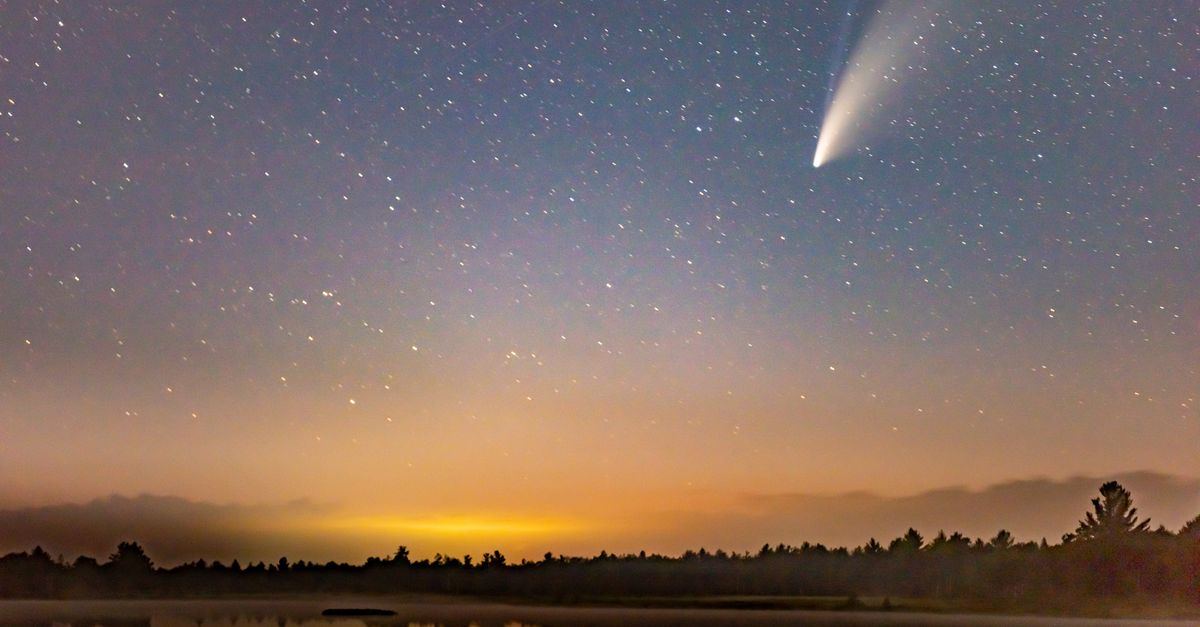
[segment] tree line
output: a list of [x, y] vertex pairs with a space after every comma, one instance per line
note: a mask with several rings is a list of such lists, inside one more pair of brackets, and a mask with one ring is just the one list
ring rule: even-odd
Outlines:
[[540, 560], [511, 563], [497, 550], [480, 558], [437, 555], [431, 559], [413, 560], [403, 545], [387, 557], [371, 557], [361, 564], [276, 561], [249, 564], [195, 561], [168, 568], [156, 567], [139, 543], [122, 541], [105, 562], [84, 555], [71, 562], [54, 558], [41, 547], [0, 557], [0, 598], [168, 597], [209, 596], [243, 594], [423, 592], [504, 596], [560, 602], [579, 602], [619, 597], [742, 596], [891, 596], [982, 601], [993, 607], [1066, 607], [1091, 600], [1133, 599], [1149, 604], [1174, 603], [1200, 608], [1200, 515], [1175, 532], [1139, 519], [1129, 492], [1117, 482], [1107, 482], [1075, 530], [1055, 542], [1019, 542], [1005, 529], [986, 539], [939, 531], [931, 540], [913, 528], [884, 545], [874, 538], [854, 549], [828, 547], [817, 543], [765, 545], [757, 552], [689, 551], [677, 556], [601, 553], [587, 558], [547, 554]]

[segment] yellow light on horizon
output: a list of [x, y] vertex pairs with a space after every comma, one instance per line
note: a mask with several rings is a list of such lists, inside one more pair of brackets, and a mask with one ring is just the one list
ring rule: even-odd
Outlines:
[[397, 516], [354, 516], [328, 521], [325, 526], [333, 529], [374, 533], [408, 534], [431, 537], [465, 537], [506, 538], [526, 536], [562, 536], [583, 531], [587, 526], [578, 521], [548, 518], [522, 517], [446, 516], [418, 518], [409, 518]]

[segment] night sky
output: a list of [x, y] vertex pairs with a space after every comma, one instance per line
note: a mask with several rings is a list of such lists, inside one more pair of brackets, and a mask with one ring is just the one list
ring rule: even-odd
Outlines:
[[[1181, 477], [1200, 476], [1200, 2], [1177, 1], [809, 2], [45, 2], [0, 2], [0, 506], [12, 509], [145, 493], [240, 507], [311, 504], [293, 530], [309, 538], [350, 535], [383, 552], [406, 538], [417, 555], [451, 547], [628, 548], [675, 549], [686, 518], [752, 511], [745, 499], [767, 495], [912, 494], [937, 488], [1146, 470]], [[853, 129], [834, 160], [812, 167], [826, 110], [840, 107]], [[878, 90], [852, 110], [831, 93], [855, 71]], [[880, 41], [872, 29], [910, 22], [905, 41]], [[745, 537], [746, 545], [806, 539], [798, 537]]]

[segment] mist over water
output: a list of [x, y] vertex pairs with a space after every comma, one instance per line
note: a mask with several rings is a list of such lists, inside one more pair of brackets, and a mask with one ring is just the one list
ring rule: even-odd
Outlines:
[[[381, 597], [328, 597], [316, 599], [265, 599], [225, 601], [166, 600], [158, 601], [0, 601], [0, 627], [27, 627], [51, 624], [62, 627], [362, 627], [374, 626], [439, 627], [549, 627], [696, 626], [734, 625], [748, 627], [801, 626], [840, 626], [861, 627], [871, 625], [910, 627], [933, 625], [963, 625], [969, 627], [1063, 626], [1068, 627], [1182, 626], [1195, 623], [1187, 621], [1162, 621], [947, 614], [765, 610], [725, 610], [558, 607], [507, 605], [479, 602], [445, 603], [434, 600], [409, 600]], [[398, 614], [389, 617], [339, 618], [321, 617], [323, 607], [368, 607], [394, 609]]]

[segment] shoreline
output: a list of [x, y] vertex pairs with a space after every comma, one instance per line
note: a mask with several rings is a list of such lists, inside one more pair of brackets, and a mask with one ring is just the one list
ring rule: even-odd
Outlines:
[[0, 626], [38, 620], [129, 619], [156, 614], [205, 614], [230, 610], [318, 618], [321, 612], [332, 607], [374, 607], [397, 611], [400, 616], [445, 615], [453, 616], [482, 612], [486, 615], [519, 613], [533, 618], [546, 614], [563, 618], [569, 615], [642, 613], [647, 617], [683, 612], [693, 617], [750, 617], [764, 619], [798, 616], [815, 618], [856, 617], [873, 622], [904, 624], [903, 617], [955, 617], [1087, 621], [1102, 621], [1106, 624], [1121, 624], [1126, 621], [1150, 622], [1167, 621], [1171, 624], [1200, 624], [1200, 605], [1117, 602], [1098, 598], [1050, 606], [1041, 600], [1003, 604], [981, 600], [930, 599], [876, 596], [853, 597], [837, 596], [623, 596], [619, 597], [583, 596], [564, 598], [423, 594], [386, 594], [352, 593], [348, 594], [290, 594], [273, 595], [235, 594], [210, 596], [53, 599], [0, 599]]

